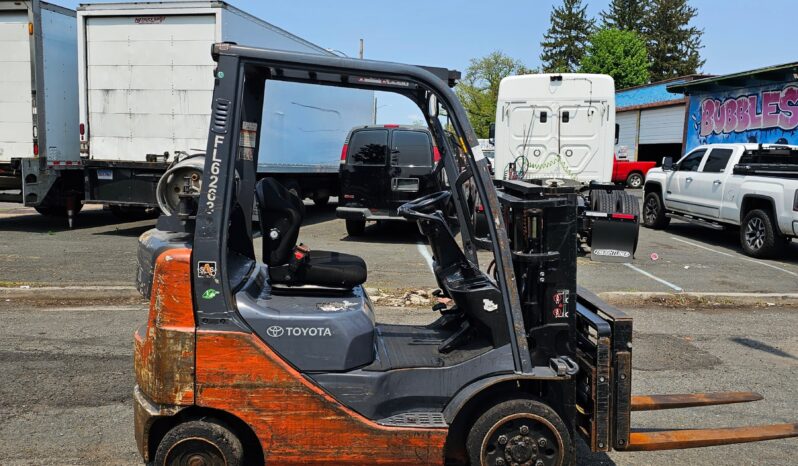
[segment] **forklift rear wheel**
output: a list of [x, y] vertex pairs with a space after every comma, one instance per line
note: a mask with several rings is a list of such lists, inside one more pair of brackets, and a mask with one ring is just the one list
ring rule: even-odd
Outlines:
[[159, 466], [239, 466], [243, 464], [244, 453], [241, 441], [226, 427], [218, 423], [207, 421], [189, 421], [173, 427], [161, 441], [156, 452], [154, 465]]
[[526, 399], [517, 399], [499, 403], [480, 416], [472, 427], [468, 435], [466, 445], [471, 466], [508, 466], [512, 465], [539, 466], [570, 466], [574, 464], [575, 458], [574, 447], [567, 429], [565, 425], [555, 411], [543, 403]]
[[346, 219], [346, 229], [349, 236], [360, 236], [364, 234], [366, 224], [366, 220], [362, 220]]

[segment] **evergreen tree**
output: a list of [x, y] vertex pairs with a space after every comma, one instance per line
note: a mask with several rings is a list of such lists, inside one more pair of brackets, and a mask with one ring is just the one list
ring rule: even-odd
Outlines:
[[602, 29], [591, 36], [591, 41], [580, 64], [580, 72], [589, 73], [607, 74], [613, 77], [616, 89], [622, 89], [647, 83], [649, 78], [649, 63], [645, 40], [637, 33], [633, 31], [613, 29]]
[[603, 29], [616, 29], [620, 30], [633, 31], [641, 35], [645, 36], [645, 30], [646, 16], [648, 15], [650, 7], [650, 0], [612, 0], [607, 11], [602, 11], [600, 14]]
[[669, 78], [687, 75], [696, 73], [705, 62], [700, 55], [702, 30], [690, 25], [697, 12], [696, 8], [690, 6], [687, 0], [651, 0], [651, 9], [646, 18], [645, 25], [646, 36], [651, 64], [650, 72], [652, 80], [657, 81]]
[[586, 6], [582, 4], [582, 0], [563, 0], [563, 4], [559, 7], [554, 7], [550, 16], [550, 26], [541, 43], [542, 52], [540, 57], [544, 71], [558, 73], [573, 72], [578, 66], [594, 28], [594, 20], [587, 18]]

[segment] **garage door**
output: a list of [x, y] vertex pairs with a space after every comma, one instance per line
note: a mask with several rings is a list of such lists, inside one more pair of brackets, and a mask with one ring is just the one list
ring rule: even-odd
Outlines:
[[626, 154], [627, 160], [636, 160], [636, 149], [638, 130], [638, 111], [629, 111], [625, 112], [616, 113], [616, 122], [619, 126], [619, 133], [618, 142], [615, 147], [616, 154]]
[[0, 12], [0, 162], [7, 162], [13, 157], [29, 157], [33, 155], [32, 104], [31, 81], [30, 46], [28, 31], [28, 19], [27, 12]]
[[641, 111], [639, 133], [639, 144], [655, 144], [682, 143], [684, 130], [685, 109], [684, 105], [679, 105], [675, 106]]
[[148, 21], [142, 21], [140, 16], [87, 17], [86, 33], [87, 49], [87, 73], [90, 149], [91, 158], [98, 159], [144, 161], [147, 154], [205, 149], [213, 84], [214, 63], [208, 50], [215, 37], [215, 17], [211, 15], [174, 15], [158, 17], [146, 17]]

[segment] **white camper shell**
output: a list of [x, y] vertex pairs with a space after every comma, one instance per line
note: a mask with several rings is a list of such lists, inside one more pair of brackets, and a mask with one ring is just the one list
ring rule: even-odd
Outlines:
[[610, 76], [593, 74], [536, 74], [507, 77], [500, 82], [495, 127], [495, 179], [554, 179], [575, 180], [584, 183], [611, 182], [615, 125], [615, 96], [614, 81]]
[[[0, 192], [0, 200], [20, 202], [24, 199], [26, 204], [37, 206], [44, 200], [44, 196], [58, 176], [57, 170], [77, 168], [80, 162], [77, 139], [74, 134], [78, 127], [77, 101], [76, 22], [74, 11], [37, 0], [23, 2], [0, 0], [0, 107], [0, 191], [12, 189], [16, 192]], [[28, 178], [24, 190], [21, 179]]]

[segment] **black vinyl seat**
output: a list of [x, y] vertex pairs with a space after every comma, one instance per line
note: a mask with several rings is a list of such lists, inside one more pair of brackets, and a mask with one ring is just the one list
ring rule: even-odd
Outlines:
[[304, 205], [297, 195], [287, 189], [273, 178], [266, 177], [260, 180], [256, 186], [256, 191], [263, 242], [263, 260], [269, 267], [269, 275], [273, 284], [296, 286], [309, 285], [338, 288], [352, 288], [365, 282], [367, 278], [367, 268], [362, 258], [353, 255], [335, 252], [311, 250], [304, 246], [296, 243], [305, 211]]

